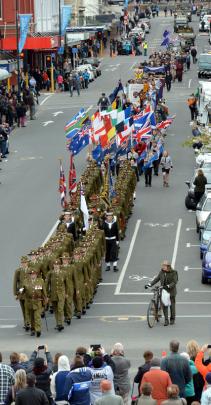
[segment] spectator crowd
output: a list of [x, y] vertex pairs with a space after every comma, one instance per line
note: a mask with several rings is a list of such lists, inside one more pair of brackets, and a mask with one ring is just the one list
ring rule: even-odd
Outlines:
[[[70, 361], [67, 356], [59, 352], [53, 358], [47, 346], [39, 346], [34, 350], [29, 359], [26, 354], [13, 352], [10, 356], [10, 365], [6, 364], [0, 353], [0, 405], [51, 405], [55, 404], [90, 405], [125, 405], [130, 403], [140, 405], [199, 405], [209, 405], [211, 397], [211, 359], [208, 345], [204, 345], [200, 348], [197, 342], [192, 340], [187, 343], [185, 352], [179, 353], [179, 344], [178, 340], [172, 340], [169, 347], [170, 353], [162, 352], [162, 358], [155, 357], [152, 351], [148, 350], [143, 353], [144, 363], [138, 368], [131, 390], [129, 371], [132, 364], [125, 354], [123, 345], [119, 343], [115, 344], [109, 356], [100, 345], [93, 345], [88, 349], [81, 347], [76, 348], [74, 359]], [[136, 383], [138, 388], [138, 395], [134, 395], [134, 387]]]

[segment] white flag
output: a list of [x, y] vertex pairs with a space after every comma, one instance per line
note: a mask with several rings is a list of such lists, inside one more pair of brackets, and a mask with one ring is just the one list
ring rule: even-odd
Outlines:
[[83, 213], [84, 221], [84, 225], [86, 230], [90, 229], [89, 228], [89, 221], [88, 223], [89, 218], [89, 214], [87, 205], [84, 193], [82, 187], [81, 188], [81, 201], [80, 208]]

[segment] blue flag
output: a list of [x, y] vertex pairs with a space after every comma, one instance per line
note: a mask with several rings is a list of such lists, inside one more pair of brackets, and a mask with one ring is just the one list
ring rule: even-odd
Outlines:
[[170, 40], [168, 36], [166, 37], [165, 37], [160, 46], [166, 46], [167, 48], [168, 44], [169, 46]]
[[92, 151], [92, 155], [93, 159], [97, 161], [97, 163], [101, 163], [103, 161], [104, 157], [103, 151], [101, 146], [100, 144]]
[[19, 14], [20, 24], [20, 37], [18, 47], [18, 52], [21, 53], [23, 48], [24, 48], [25, 43], [27, 36], [29, 25], [30, 19], [31, 21], [32, 14]]
[[168, 36], [169, 34], [170, 36], [170, 32], [167, 30], [165, 30], [163, 34], [163, 36], [164, 38]]
[[117, 96], [119, 91], [123, 90], [123, 86], [121, 82], [122, 81], [119, 81], [118, 85], [114, 90], [109, 96], [110, 103], [112, 104], [114, 100], [115, 100]]
[[71, 17], [72, 7], [70, 6], [62, 6], [62, 10], [61, 27], [61, 35], [64, 36], [65, 34], [66, 29]]

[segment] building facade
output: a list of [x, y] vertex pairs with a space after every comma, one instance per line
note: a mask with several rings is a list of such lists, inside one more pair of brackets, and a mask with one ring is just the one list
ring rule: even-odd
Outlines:
[[15, 36], [16, 34], [16, 8], [18, 11], [18, 13], [23, 14], [32, 14], [32, 22], [31, 29], [33, 25], [34, 7], [34, 0], [0, 0], [0, 37], [1, 39]]

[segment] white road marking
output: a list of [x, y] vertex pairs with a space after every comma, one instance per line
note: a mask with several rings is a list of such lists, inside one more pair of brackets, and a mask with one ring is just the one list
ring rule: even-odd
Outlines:
[[43, 99], [39, 105], [41, 106], [51, 97], [52, 97], [53, 94], [51, 94], [49, 95]]
[[54, 225], [45, 239], [41, 246], [44, 247], [45, 245], [48, 241], [55, 231], [57, 227], [60, 222], [58, 219]]
[[194, 227], [190, 228], [186, 228], [186, 231], [196, 230], [196, 228]]
[[[86, 316], [86, 315], [82, 318], [85, 319], [102, 319], [117, 318], [122, 318], [122, 317], [126, 318], [126, 317], [130, 319], [131, 318], [138, 318], [141, 320], [146, 320], [146, 315], [122, 315], [118, 314], [120, 315], [110, 315], [112, 316], [106, 315]], [[199, 315], [177, 315], [176, 318], [211, 318], [211, 315], [197, 314]]]
[[201, 244], [196, 244], [186, 243], [186, 247], [188, 248], [193, 247], [199, 247], [200, 245]]
[[188, 88], [192, 87], [191, 86], [192, 79], [189, 79]]
[[[149, 303], [149, 301], [146, 302], [142, 301], [134, 302], [94, 302], [93, 305], [148, 305]], [[211, 302], [184, 302], [180, 301], [175, 304], [180, 305], [210, 305], [211, 303]]]
[[18, 326], [16, 325], [0, 325], [0, 329], [10, 329], [15, 328]]
[[185, 266], [184, 269], [184, 271], [195, 270], [201, 270], [201, 267], [193, 267]]
[[161, 227], [166, 228], [170, 226], [174, 226], [174, 224], [172, 223], [158, 224], [160, 223], [144, 223], [144, 225], [152, 227]]
[[30, 160], [40, 160], [44, 158], [42, 156], [34, 157], [36, 156], [32, 156], [30, 157], [22, 157], [19, 159], [23, 161]]
[[115, 295], [154, 295], [153, 294], [152, 292], [119, 292], [116, 294], [116, 293], [115, 291]]
[[209, 289], [207, 290], [190, 290], [189, 288], [185, 288], [184, 291], [184, 292], [191, 293], [209, 293], [210, 295], [210, 290]]
[[50, 124], [55, 122], [51, 120], [48, 121], [44, 122], [43, 123], [44, 128], [45, 127]]
[[138, 219], [136, 224], [135, 228], [128, 252], [123, 268], [122, 268], [114, 294], [116, 295], [120, 294], [120, 292], [123, 280], [130, 260], [135, 243], [136, 239], [139, 229], [141, 223], [141, 219]]
[[174, 247], [172, 259], [171, 264], [174, 269], [175, 266], [177, 255], [179, 240], [181, 229], [182, 224], [182, 220], [181, 217], [178, 221], [177, 229], [176, 234]]
[[55, 118], [57, 115], [63, 114], [63, 111], [58, 111], [53, 113], [52, 113]]
[[113, 282], [108, 283], [110, 282], [106, 283], [107, 282], [104, 283], [102, 282], [97, 285], [99, 286], [104, 286], [117, 285], [117, 283], [111, 283]]
[[147, 276], [142, 276], [135, 274], [136, 275], [132, 275], [128, 277], [130, 279], [134, 281], [139, 281], [146, 280], [146, 279], [151, 281], [153, 279]]
[[133, 70], [137, 63], [138, 62], [134, 62], [132, 66], [131, 65], [130, 70]]

